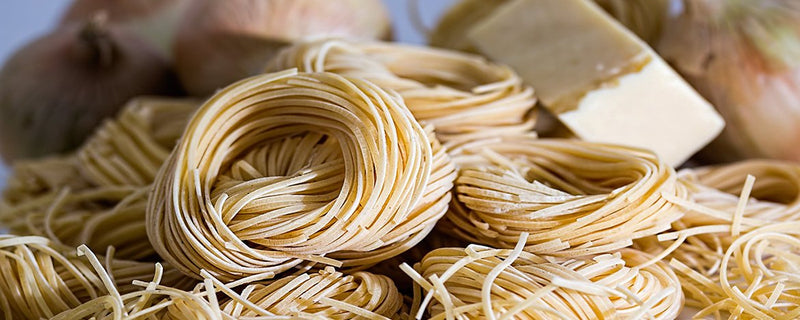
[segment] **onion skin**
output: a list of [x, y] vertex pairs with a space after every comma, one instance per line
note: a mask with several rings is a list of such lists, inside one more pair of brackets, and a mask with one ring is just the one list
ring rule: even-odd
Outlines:
[[179, 92], [175, 77], [165, 60], [144, 42], [126, 32], [89, 23], [63, 26], [49, 34], [35, 40], [19, 50], [6, 62], [0, 73], [0, 154], [8, 163], [21, 158], [33, 158], [70, 151], [80, 145], [84, 140], [104, 118], [111, 116], [128, 100], [136, 96], [146, 94], [166, 95]]
[[727, 123], [721, 135], [697, 156], [700, 161], [706, 163], [728, 162], [751, 158], [767, 158], [800, 161], [800, 52], [797, 48], [800, 43], [800, 7], [794, 0], [751, 0], [747, 1], [695, 0], [683, 0], [684, 11], [668, 21], [663, 38], [657, 49], [694, 87], [716, 107]]
[[193, 0], [179, 25], [173, 49], [174, 59], [180, 80], [189, 93], [196, 96], [206, 96], [225, 86], [242, 78], [261, 73], [269, 60], [281, 48], [293, 41], [307, 38], [332, 36], [368, 39], [388, 39], [391, 35], [391, 27], [388, 13], [381, 0], [227, 0], [223, 1], [207, 0]]
[[82, 22], [92, 18], [97, 12], [102, 11], [108, 15], [109, 23], [139, 36], [159, 50], [164, 57], [169, 57], [175, 32], [180, 18], [191, 0], [74, 0], [61, 18], [60, 24], [65, 25]]

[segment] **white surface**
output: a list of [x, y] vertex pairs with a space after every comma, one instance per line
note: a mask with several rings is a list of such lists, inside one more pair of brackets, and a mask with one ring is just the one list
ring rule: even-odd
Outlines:
[[[0, 0], [0, 61], [4, 64], [7, 58], [16, 50], [28, 42], [45, 33], [55, 26], [63, 11], [71, 1], [65, 0]], [[426, 25], [432, 26], [441, 12], [452, 4], [456, 0], [384, 0], [392, 16], [395, 27], [395, 37], [397, 41], [420, 44], [424, 43], [424, 36], [415, 29], [412, 22], [409, 1], [418, 1], [421, 18]], [[6, 166], [0, 161], [0, 188], [4, 187], [8, 172]]]

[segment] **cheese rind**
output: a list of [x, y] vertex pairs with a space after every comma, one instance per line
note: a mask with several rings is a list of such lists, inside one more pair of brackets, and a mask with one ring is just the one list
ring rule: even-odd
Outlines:
[[589, 0], [513, 0], [498, 9], [469, 32], [469, 37], [480, 52], [497, 61], [510, 65], [537, 91], [540, 101], [577, 135], [584, 140], [628, 145], [652, 150], [668, 163], [678, 166], [719, 134], [725, 124], [719, 114], [651, 49], [647, 45]]

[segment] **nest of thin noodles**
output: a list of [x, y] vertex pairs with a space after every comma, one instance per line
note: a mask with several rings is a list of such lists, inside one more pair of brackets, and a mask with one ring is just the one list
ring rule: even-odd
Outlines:
[[522, 237], [513, 250], [471, 245], [466, 248], [443, 248], [432, 251], [412, 268], [404, 264], [404, 269], [416, 282], [414, 302], [412, 312], [419, 319], [425, 310], [430, 314], [429, 319], [452, 319], [456, 317], [506, 319], [639, 319], [647, 317], [655, 319], [675, 319], [682, 306], [683, 297], [677, 277], [664, 263], [659, 262], [640, 268], [634, 266], [649, 259], [648, 255], [632, 249], [580, 259], [561, 260], [547, 259], [522, 250], [526, 241]]
[[446, 50], [392, 43], [337, 39], [325, 39], [298, 43], [278, 54], [268, 65], [267, 71], [277, 71], [294, 67], [304, 72], [330, 72], [365, 79], [387, 90], [394, 90], [402, 96], [411, 112], [417, 119], [434, 125], [437, 138], [448, 147], [463, 142], [481, 138], [529, 132], [533, 129], [535, 120], [533, 109], [536, 102], [532, 88], [523, 84], [521, 78], [509, 67], [488, 62], [481, 56]]
[[489, 139], [469, 143], [451, 151], [459, 168], [453, 200], [446, 218], [455, 228], [445, 231], [472, 242], [502, 248], [512, 248], [522, 233], [528, 233], [525, 250], [532, 253], [569, 257], [610, 252], [629, 246], [634, 239], [656, 234], [670, 228], [670, 224], [683, 214], [681, 208], [666, 200], [665, 195], [683, 199], [686, 195], [686, 188], [678, 183], [674, 170], [650, 153], [642, 150], [616, 146], [570, 140], [539, 139], [529, 136], [510, 136], [497, 139]]
[[157, 176], [147, 212], [148, 237], [159, 254], [186, 273], [198, 277], [201, 269], [225, 281], [267, 272], [282, 273], [294, 267], [305, 268], [318, 263], [355, 268], [368, 266], [401, 253], [420, 241], [446, 211], [454, 173], [450, 159], [431, 133], [416, 121], [399, 98], [369, 82], [328, 73], [299, 74], [289, 70], [279, 73], [262, 75], [243, 80], [220, 91], [203, 105], [191, 120], [179, 143]]

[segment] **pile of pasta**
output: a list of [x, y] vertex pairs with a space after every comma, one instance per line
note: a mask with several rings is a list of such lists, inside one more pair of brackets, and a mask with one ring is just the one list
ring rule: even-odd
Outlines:
[[104, 319], [671, 319], [682, 316], [743, 319], [790, 319], [800, 317], [800, 164], [757, 160], [677, 171], [646, 150], [567, 139], [541, 138], [533, 130], [536, 114], [534, 93], [511, 69], [470, 54], [395, 44], [338, 39], [322, 39], [291, 45], [266, 64], [271, 72], [238, 81], [203, 101], [146, 97], [131, 101], [119, 115], [103, 124], [76, 153], [16, 163], [0, 202], [0, 224], [14, 235], [0, 235], [0, 307], [5, 318]]
[[155, 252], [148, 242], [145, 227], [145, 211], [151, 184], [159, 168], [180, 136], [187, 120], [197, 107], [197, 101], [170, 98], [144, 97], [133, 100], [126, 105], [117, 117], [104, 122], [79, 150], [72, 154], [17, 163], [3, 193], [3, 208], [0, 212], [0, 222], [14, 234], [43, 236], [58, 244], [75, 247], [84, 243], [94, 250], [105, 250], [109, 245], [117, 248], [117, 258], [140, 260], [155, 257]]
[[305, 72], [328, 72], [357, 77], [370, 81], [385, 89], [394, 90], [403, 97], [406, 104], [416, 118], [435, 126], [437, 138], [447, 146], [481, 138], [531, 132], [535, 123], [534, 107], [536, 99], [532, 88], [523, 84], [521, 78], [509, 67], [488, 62], [481, 56], [433, 48], [380, 42], [370, 42], [342, 39], [323, 39], [315, 41], [300, 42], [284, 50], [268, 64], [267, 71], [278, 71], [294, 67]]

